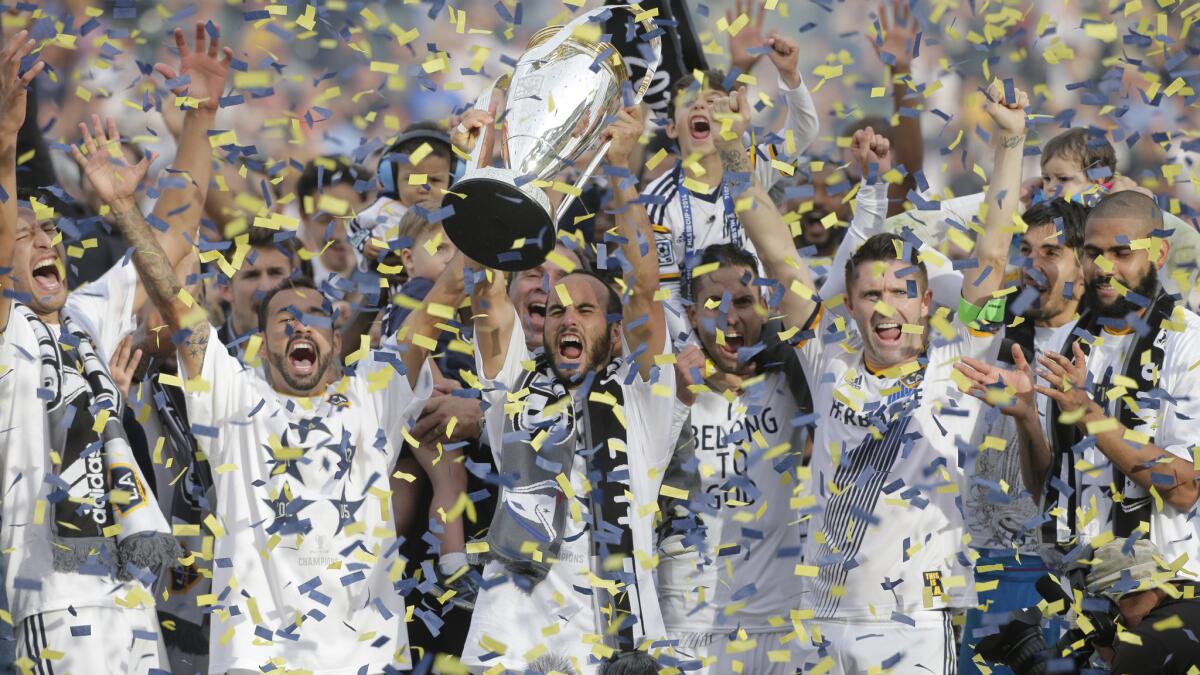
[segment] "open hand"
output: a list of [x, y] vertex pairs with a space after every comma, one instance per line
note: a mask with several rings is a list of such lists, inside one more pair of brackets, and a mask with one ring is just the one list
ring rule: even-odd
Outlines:
[[731, 35], [728, 40], [732, 68], [744, 73], [748, 73], [763, 54], [753, 55], [749, 50], [763, 46], [764, 41], [762, 31], [766, 11], [764, 2], [758, 3], [757, 12], [753, 12], [755, 3], [751, 0], [735, 0], [735, 9], [726, 11], [725, 16], [726, 23], [731, 24], [744, 14], [750, 21], [735, 35]]
[[120, 146], [120, 136], [113, 118], [107, 118], [107, 132], [98, 115], [92, 115], [93, 129], [90, 133], [85, 123], [79, 125], [83, 139], [80, 145], [71, 146], [71, 153], [102, 202], [109, 205], [132, 199], [152, 160], [152, 155], [144, 156], [139, 163], [132, 165], [126, 162]]
[[[1083, 410], [1090, 412], [1098, 412], [1099, 407], [1092, 398], [1086, 387], [1088, 374], [1087, 358], [1077, 341], [1073, 346], [1073, 361], [1060, 353], [1048, 352], [1039, 358], [1039, 364], [1043, 367], [1038, 370], [1038, 376], [1050, 384], [1049, 387], [1037, 386], [1035, 391], [1049, 397], [1058, 403], [1059, 409], [1065, 413]], [[1077, 421], [1082, 424], [1086, 419], [1086, 414]]]
[[185, 80], [170, 85], [173, 93], [178, 97], [188, 97], [197, 109], [216, 111], [223, 91], [228, 70], [233, 58], [232, 49], [220, 47], [219, 24], [215, 24], [216, 34], [210, 41], [204, 22], [196, 22], [195, 27], [194, 49], [188, 47], [182, 28], [176, 28], [174, 35], [180, 58], [178, 70], [164, 63], [155, 64], [155, 70], [169, 82], [173, 80]]
[[134, 350], [132, 346], [133, 340], [131, 335], [127, 335], [119, 343], [116, 351], [109, 362], [109, 372], [117, 388], [128, 401], [132, 384], [143, 354], [141, 349]]
[[872, 127], [866, 127], [855, 132], [852, 137], [851, 151], [859, 166], [860, 174], [864, 179], [871, 175], [871, 166], [875, 169], [874, 175], [876, 181], [880, 181], [883, 174], [888, 172], [891, 168], [890, 141], [884, 136], [875, 132]]
[[973, 358], [965, 357], [955, 365], [956, 370], [967, 378], [970, 383], [968, 393], [993, 406], [998, 406], [1002, 413], [1015, 418], [1019, 418], [1037, 414], [1033, 373], [1020, 346], [1015, 344], [1012, 348], [1015, 369], [1007, 369]]
[[0, 136], [4, 143], [11, 143], [15, 146], [16, 138], [25, 121], [26, 113], [28, 87], [44, 69], [45, 63], [38, 60], [22, 74], [20, 70], [21, 61], [33, 50], [37, 43], [34, 39], [28, 39], [28, 31], [23, 30], [15, 35], [0, 52]]
[[883, 53], [890, 54], [894, 59], [892, 66], [895, 70], [907, 70], [911, 67], [913, 46], [919, 29], [919, 23], [911, 13], [908, 0], [891, 0], [891, 19], [884, 3], [879, 6], [879, 24], [882, 34], [868, 37], [877, 57], [886, 64]]

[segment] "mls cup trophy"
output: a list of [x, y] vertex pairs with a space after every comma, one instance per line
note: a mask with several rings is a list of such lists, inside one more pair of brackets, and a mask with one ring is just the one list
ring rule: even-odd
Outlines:
[[[488, 127], [473, 149], [465, 174], [451, 186], [442, 203], [453, 206], [454, 213], [442, 221], [448, 236], [464, 254], [482, 265], [505, 271], [527, 270], [540, 264], [555, 245], [559, 215], [565, 213], [581, 187], [603, 160], [609, 144], [600, 142], [602, 130], [624, 104], [627, 88], [635, 105], [640, 102], [661, 60], [660, 31], [647, 20], [626, 25], [632, 30], [640, 27], [645, 38], [638, 47], [651, 54], [629, 55], [647, 61], [646, 73], [635, 83], [627, 60], [609, 44], [582, 36], [600, 27], [596, 19], [612, 11], [635, 11], [629, 5], [610, 5], [585, 13], [564, 26], [547, 27], [535, 34], [511, 75], [499, 78], [476, 102], [476, 109], [489, 110], [492, 97], [501, 92], [505, 99], [495, 112], [499, 130]], [[565, 169], [576, 166], [591, 151], [595, 152], [559, 207], [554, 209], [542, 186], [553, 182]], [[503, 166], [488, 166], [493, 146], [498, 144]]]

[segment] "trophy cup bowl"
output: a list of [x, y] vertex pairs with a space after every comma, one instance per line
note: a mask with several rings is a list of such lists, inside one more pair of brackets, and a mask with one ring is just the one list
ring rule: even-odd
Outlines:
[[[583, 39], [575, 29], [591, 17], [617, 8], [610, 6], [581, 15], [567, 25], [546, 27], [534, 35], [503, 88], [505, 101], [496, 118], [504, 124], [497, 141], [504, 166], [483, 166], [491, 158], [481, 156], [488, 144], [479, 139], [465, 174], [449, 190], [442, 201], [455, 211], [442, 221], [448, 236], [463, 253], [484, 266], [505, 271], [519, 271], [538, 266], [555, 246], [558, 219], [606, 154], [607, 146], [599, 141], [605, 125], [623, 106], [623, 87], [631, 75], [620, 54], [608, 43]], [[563, 202], [555, 209], [542, 186], [553, 182], [565, 169], [576, 166], [589, 151], [596, 152]], [[487, 91], [475, 107], [486, 110], [494, 91]]]

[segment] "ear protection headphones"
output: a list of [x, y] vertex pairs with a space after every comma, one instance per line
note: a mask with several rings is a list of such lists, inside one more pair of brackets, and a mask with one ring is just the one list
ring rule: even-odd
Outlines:
[[400, 187], [396, 184], [398, 169], [398, 164], [401, 160], [397, 156], [399, 148], [414, 141], [421, 140], [431, 143], [442, 143], [451, 148], [450, 167], [450, 184], [452, 185], [465, 173], [466, 165], [465, 161], [454, 152], [450, 137], [447, 133], [441, 131], [426, 129], [418, 129], [402, 133], [385, 152], [380, 161], [378, 172], [379, 179], [384, 191], [397, 195]]

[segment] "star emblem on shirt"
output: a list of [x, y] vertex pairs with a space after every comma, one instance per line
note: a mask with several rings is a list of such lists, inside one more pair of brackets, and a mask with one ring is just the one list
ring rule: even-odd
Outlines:
[[338, 512], [339, 518], [339, 523], [335, 535], [341, 533], [344, 528], [356, 520], [356, 513], [365, 501], [365, 498], [357, 500], [346, 500], [346, 489], [343, 485], [342, 495], [341, 499], [331, 499], [330, 502], [334, 505]]
[[267, 534], [305, 534], [311, 530], [311, 525], [307, 519], [298, 518], [300, 512], [313, 503], [313, 501], [294, 496], [288, 483], [284, 482], [275, 497], [262, 499], [272, 511], [272, 522], [267, 529]]

